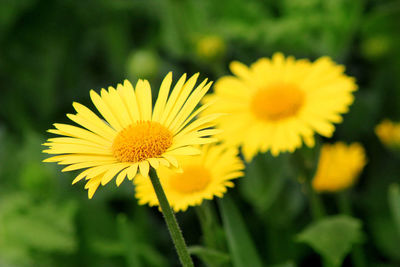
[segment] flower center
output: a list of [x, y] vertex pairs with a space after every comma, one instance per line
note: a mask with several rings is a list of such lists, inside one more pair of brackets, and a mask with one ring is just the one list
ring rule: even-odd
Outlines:
[[275, 84], [266, 88], [267, 89], [262, 89], [255, 93], [251, 102], [251, 109], [255, 116], [261, 119], [266, 120], [270, 120], [274, 121], [284, 119], [296, 115], [304, 102], [304, 92], [294, 85], [282, 83], [283, 84]]
[[145, 121], [141, 121], [124, 128], [116, 137], [112, 145], [112, 151], [114, 156], [121, 162], [139, 162], [151, 158], [159, 157], [172, 145], [173, 135], [168, 129], [157, 122]]
[[180, 193], [185, 194], [189, 194], [198, 192], [203, 190], [207, 187], [211, 180], [211, 176], [208, 170], [201, 166], [194, 165], [190, 166], [184, 167], [184, 173], [178, 173], [173, 176], [169, 180], [171, 188]]

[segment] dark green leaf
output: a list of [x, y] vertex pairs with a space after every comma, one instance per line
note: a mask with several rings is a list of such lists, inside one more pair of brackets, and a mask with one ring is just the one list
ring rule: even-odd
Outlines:
[[354, 244], [362, 243], [363, 238], [363, 234], [361, 230], [361, 223], [359, 220], [349, 216], [343, 215], [337, 215], [324, 218], [310, 225], [298, 235], [297, 240], [306, 243], [322, 256], [324, 260], [334, 266], [340, 266], [345, 256], [351, 251]]
[[398, 233], [400, 236], [400, 186], [397, 184], [392, 184], [389, 188], [389, 203], [391, 210], [391, 211], [395, 225], [397, 228]]
[[209, 266], [217, 266], [221, 264], [229, 262], [230, 258], [231, 257], [227, 254], [214, 249], [212, 249], [200, 246], [192, 246], [188, 248], [190, 254], [198, 256], [201, 259]]
[[272, 265], [271, 267], [296, 267], [296, 264], [292, 261], [288, 261], [286, 262]]
[[28, 197], [24, 195], [14, 195], [2, 198], [0, 205], [0, 223], [5, 234], [0, 242], [10, 243], [23, 248], [25, 247], [45, 252], [55, 252], [70, 253], [74, 252], [77, 246], [73, 221], [76, 211], [76, 205], [72, 202], [67, 202], [63, 204], [51, 202], [35, 203]]
[[400, 252], [399, 248], [400, 240], [400, 235], [398, 235], [395, 226], [391, 217], [389, 214], [381, 214], [378, 216], [373, 216], [368, 222], [371, 228], [371, 232], [373, 240], [373, 242], [377, 248], [381, 253], [387, 257], [392, 258], [400, 262]]
[[249, 234], [240, 212], [237, 208], [234, 203], [229, 197], [230, 196], [226, 196], [219, 202], [221, 210], [223, 223], [226, 234], [228, 245], [232, 259], [233, 266], [238, 267], [245, 267], [250, 266], [254, 267], [263, 266], [260, 258], [257, 252], [254, 244]]
[[255, 206], [260, 212], [267, 211], [271, 206], [283, 188], [291, 171], [287, 155], [282, 155], [278, 157], [274, 157], [269, 154], [260, 154], [254, 158], [252, 162], [247, 166], [245, 178], [240, 181], [240, 189], [242, 194], [248, 202]]

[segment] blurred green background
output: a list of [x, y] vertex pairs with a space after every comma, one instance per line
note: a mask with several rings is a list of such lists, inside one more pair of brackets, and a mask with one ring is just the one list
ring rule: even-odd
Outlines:
[[[268, 57], [277, 51], [300, 58], [314, 59], [326, 55], [345, 65], [347, 74], [356, 77], [359, 87], [355, 102], [338, 127], [332, 140], [359, 141], [366, 147], [369, 162], [356, 186], [350, 193], [355, 216], [361, 220], [364, 239], [363, 247], [369, 266], [400, 266], [400, 231], [396, 232], [388, 198], [388, 188], [400, 178], [399, 154], [384, 148], [372, 130], [384, 117], [400, 121], [400, 2], [371, 0], [284, 0], [280, 1], [210, 0], [82, 0], [0, 0], [0, 266], [178, 266], [178, 260], [158, 209], [136, 205], [133, 185], [126, 181], [119, 189], [112, 183], [99, 190], [90, 202], [82, 184], [70, 186], [75, 173], [61, 173], [57, 164], [44, 164], [41, 144], [51, 135], [45, 132], [55, 122], [68, 123], [65, 113], [73, 113], [72, 102], [76, 101], [93, 108], [89, 98], [89, 90], [113, 86], [127, 78], [135, 83], [138, 77], [150, 79], [155, 94], [163, 76], [172, 69], [175, 79], [185, 72], [192, 74], [196, 72], [213, 80], [228, 73], [229, 61], [236, 60], [249, 64], [261, 57]], [[236, 187], [228, 192], [242, 214], [245, 210], [247, 227], [265, 264], [280, 266], [320, 266], [320, 257], [309, 246], [295, 241], [295, 236], [309, 224], [311, 216], [301, 185], [296, 180], [296, 169], [288, 167], [288, 154], [276, 158], [266, 155], [267, 163], [257, 165], [258, 158], [246, 168], [246, 177], [236, 182]], [[202, 244], [201, 228], [193, 209], [177, 215], [189, 245]], [[323, 200], [330, 214], [337, 213], [335, 198], [324, 194]], [[343, 266], [353, 266], [348, 256]], [[196, 257], [196, 265], [205, 265]]]

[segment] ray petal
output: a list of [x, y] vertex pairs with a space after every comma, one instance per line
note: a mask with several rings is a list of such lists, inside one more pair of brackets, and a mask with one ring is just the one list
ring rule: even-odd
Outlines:
[[142, 176], [147, 177], [148, 177], [149, 171], [149, 162], [147, 161], [141, 161], [143, 162], [139, 162], [139, 169]]
[[111, 110], [109, 108], [104, 100], [93, 90], [90, 91], [90, 96], [94, 104], [101, 114], [110, 125], [117, 131], [118, 131], [122, 130], [122, 126], [120, 124], [118, 120], [113, 114]]
[[152, 103], [151, 88], [149, 82], [146, 80], [140, 80], [137, 82], [136, 89], [136, 93], [137, 101], [141, 115], [141, 120], [148, 121], [152, 120], [151, 119], [152, 107]]
[[164, 79], [161, 84], [158, 96], [154, 108], [152, 120], [155, 121], [159, 121], [164, 110], [167, 100], [172, 82], [172, 72], [169, 72]]

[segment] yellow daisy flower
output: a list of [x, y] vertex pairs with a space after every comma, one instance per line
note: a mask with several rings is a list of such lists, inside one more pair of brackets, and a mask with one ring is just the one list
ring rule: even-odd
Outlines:
[[400, 123], [395, 123], [387, 119], [385, 119], [379, 124], [375, 127], [375, 132], [378, 137], [383, 144], [389, 147], [400, 147]]
[[101, 184], [105, 185], [116, 175], [116, 185], [120, 185], [127, 176], [130, 181], [135, 177], [138, 171], [144, 176], [148, 176], [150, 166], [156, 169], [161, 165], [173, 168], [179, 168], [179, 162], [176, 156], [198, 154], [199, 150], [192, 146], [215, 141], [210, 137], [216, 131], [208, 128], [214, 125], [214, 120], [218, 115], [214, 114], [198, 119], [194, 118], [209, 105], [195, 109], [201, 99], [210, 88], [211, 82], [207, 83], [207, 79], [194, 89], [199, 73], [186, 80], [186, 74], [181, 77], [169, 95], [173, 73], [169, 73], [162, 82], [154, 108], [152, 110], [152, 100], [150, 84], [147, 80], [139, 80], [134, 89], [129, 81], [125, 80], [123, 85], [118, 84], [116, 89], [109, 87], [108, 91], [102, 88], [100, 96], [94, 90], [90, 91], [91, 100], [104, 119], [100, 118], [88, 108], [78, 103], [73, 104], [77, 114], [67, 114], [67, 117], [82, 127], [65, 124], [54, 124], [55, 128], [48, 131], [63, 137], [50, 138], [44, 145], [50, 147], [42, 152], [58, 155], [44, 160], [48, 162], [56, 162], [68, 166], [61, 171], [68, 171], [84, 169], [74, 180], [73, 184], [86, 177], [86, 188], [90, 199]]
[[[236, 148], [230, 148], [220, 145], [206, 145], [202, 147], [202, 154], [195, 156], [179, 156], [178, 159], [184, 172], [180, 173], [174, 172], [167, 168], [163, 167], [157, 168], [157, 173], [168, 200], [171, 206], [176, 212], [181, 211], [185, 211], [190, 206], [200, 205], [205, 198], [211, 200], [214, 196], [221, 197], [227, 191], [227, 187], [233, 187], [234, 183], [230, 180], [243, 176], [244, 165], [238, 156], [238, 152]], [[146, 177], [138, 176], [134, 181], [136, 188], [136, 197], [141, 205], [148, 204], [151, 206], [155, 206], [159, 204], [150, 180]]]
[[222, 58], [225, 53], [226, 49], [226, 45], [223, 39], [220, 37], [216, 35], [206, 35], [199, 39], [196, 44], [196, 51], [199, 58], [200, 59], [208, 60], [212, 61], [217, 59]]
[[361, 144], [355, 143], [348, 145], [342, 142], [338, 142], [334, 144], [325, 144], [322, 148], [316, 173], [312, 182], [313, 189], [319, 192], [325, 191], [330, 192], [334, 192], [343, 190], [353, 185], [366, 164], [366, 158], [365, 151]]
[[265, 152], [270, 150], [274, 156], [286, 151], [292, 152], [301, 146], [303, 141], [311, 148], [314, 144], [314, 132], [329, 138], [333, 133], [335, 128], [333, 123], [339, 123], [343, 120], [341, 114], [348, 112], [354, 98], [352, 94], [357, 88], [354, 79], [345, 75], [343, 66], [337, 65], [328, 57], [323, 57], [312, 63], [307, 60], [296, 60], [292, 57], [285, 58], [282, 53], [275, 53], [271, 59], [261, 58], [249, 67], [239, 62], [231, 62], [230, 69], [236, 76], [226, 76], [219, 79], [215, 85], [215, 93], [205, 97], [206, 102], [215, 101], [215, 105], [208, 112], [220, 112], [228, 114], [219, 118], [218, 125], [223, 131], [221, 138], [229, 144], [241, 146], [246, 160], [250, 161], [258, 152]]

